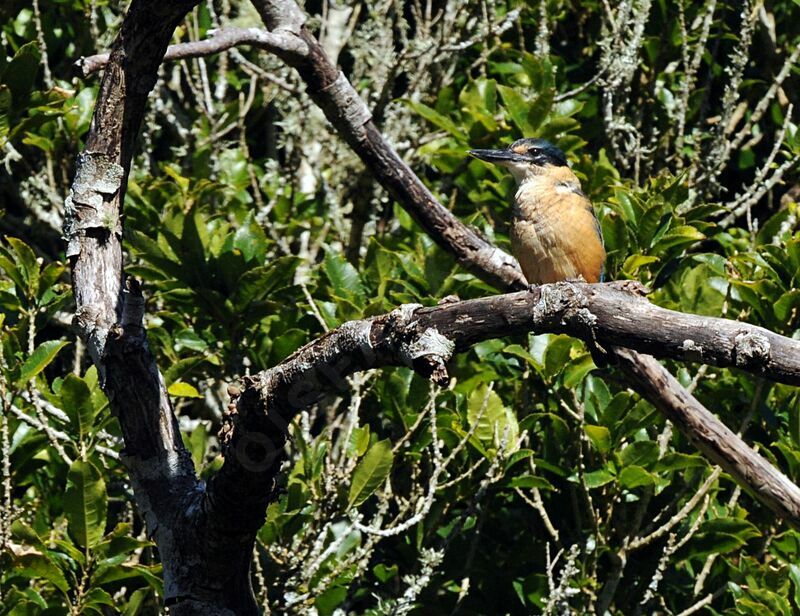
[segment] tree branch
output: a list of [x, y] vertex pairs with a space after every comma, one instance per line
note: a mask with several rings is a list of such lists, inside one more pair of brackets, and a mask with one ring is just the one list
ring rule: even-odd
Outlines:
[[800, 528], [800, 488], [745, 443], [693, 397], [652, 357], [635, 354], [626, 349], [617, 349], [616, 354], [636, 388], [677, 427], [701, 452], [731, 475], [738, 484], [746, 488], [776, 514], [796, 528]]
[[[234, 392], [235, 407], [227, 416], [228, 428], [225, 432], [226, 461], [211, 490], [225, 489], [233, 511], [266, 506], [268, 492], [253, 489], [252, 479], [272, 481], [282, 456], [283, 434], [294, 416], [329, 392], [348, 390], [346, 378], [355, 372], [387, 366], [408, 366], [443, 386], [449, 381], [446, 365], [454, 352], [463, 351], [484, 340], [521, 333], [563, 333], [593, 339], [611, 349], [615, 342], [656, 352], [661, 357], [685, 359], [684, 340], [694, 340], [693, 353], [703, 351], [703, 362], [735, 366], [737, 335], [765, 337], [776, 351], [792, 355], [799, 369], [800, 343], [768, 331], [736, 322], [679, 313], [654, 306], [645, 299], [615, 288], [615, 284], [557, 283], [526, 291], [428, 307], [408, 304], [386, 315], [347, 323], [304, 347], [278, 366], [246, 379], [243, 393]], [[637, 388], [707, 455], [781, 517], [800, 529], [800, 489], [762, 458], [681, 387], [653, 357], [639, 355], [627, 349], [615, 348], [615, 355]], [[627, 318], [631, 304], [635, 316]], [[241, 473], [247, 473], [248, 481], [241, 481]], [[751, 363], [747, 367], [764, 372]], [[653, 321], [662, 324], [652, 329]]]
[[458, 351], [485, 339], [526, 332], [541, 333], [547, 332], [562, 333], [596, 342], [605, 348], [624, 347], [664, 358], [700, 362], [716, 366], [740, 368], [779, 382], [800, 386], [800, 342], [780, 335], [760, 327], [732, 320], [683, 313], [656, 306], [641, 296], [624, 290], [625, 284], [612, 282], [603, 284], [561, 283], [537, 287], [533, 293], [516, 293], [461, 302], [421, 310], [419, 316], [430, 320], [430, 325], [452, 340]]
[[[170, 45], [163, 57], [163, 61], [171, 61], [183, 59], [210, 56], [240, 45], [251, 45], [273, 53], [280, 52], [284, 54], [296, 53], [302, 55], [308, 52], [302, 42], [295, 36], [279, 33], [272, 33], [263, 29], [252, 28], [227, 27], [219, 30], [210, 31], [210, 39]], [[104, 68], [110, 59], [108, 53], [82, 57], [74, 63], [75, 69], [81, 77], [86, 77]]]
[[108, 58], [84, 151], [78, 157], [75, 178], [65, 205], [65, 234], [76, 303], [76, 322], [99, 373], [113, 413], [118, 417], [126, 446], [120, 457], [129, 473], [137, 504], [157, 545], [163, 567], [165, 600], [172, 614], [254, 614], [258, 612], [250, 585], [249, 570], [254, 534], [221, 527], [217, 517], [208, 514], [203, 486], [197, 479], [191, 457], [182, 442], [162, 376], [147, 345], [143, 324], [144, 300], [137, 284], [129, 279], [123, 286], [121, 214], [126, 182], [149, 92], [156, 82], [157, 71], [175, 27], [198, 0], [155, 1], [133, 0]]
[[383, 137], [372, 121], [371, 113], [348, 80], [328, 59], [324, 50], [310, 32], [302, 25], [304, 17], [294, 0], [254, 0], [254, 5], [271, 32], [292, 33], [307, 47], [307, 53], [299, 54], [290, 49], [276, 49], [275, 53], [289, 65], [295, 68], [306, 83], [308, 94], [321, 109], [342, 138], [348, 143], [376, 178], [437, 244], [452, 254], [462, 266], [489, 284], [501, 289], [521, 289], [527, 286], [516, 260], [481, 237], [476, 231], [465, 225], [439, 202]]
[[[193, 486], [194, 474], [190, 459], [182, 444], [162, 379], [147, 346], [142, 321], [144, 303], [137, 284], [123, 288], [121, 211], [127, 177], [147, 99], [168, 42], [176, 26], [197, 0], [188, 0], [166, 4], [150, 0], [133, 0], [113, 47], [107, 69], [103, 77], [85, 149], [78, 157], [75, 178], [65, 204], [65, 236], [68, 243], [66, 252], [72, 266], [72, 281], [76, 304], [76, 323], [96, 366], [113, 411], [119, 418], [126, 444], [125, 458], [133, 481], [140, 484], [148, 494], [140, 503], [152, 529], [160, 507], [171, 507], [168, 498], [158, 498], [159, 492], [182, 477]], [[167, 457], [169, 462], [159, 471], [145, 461]], [[153, 483], [164, 485], [152, 491], [148, 486]]]

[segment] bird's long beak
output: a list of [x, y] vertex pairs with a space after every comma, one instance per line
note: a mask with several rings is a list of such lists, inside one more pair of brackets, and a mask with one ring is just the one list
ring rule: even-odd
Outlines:
[[509, 149], [474, 149], [467, 152], [472, 156], [484, 161], [496, 164], [499, 164], [515, 162], [522, 162], [522, 157]]

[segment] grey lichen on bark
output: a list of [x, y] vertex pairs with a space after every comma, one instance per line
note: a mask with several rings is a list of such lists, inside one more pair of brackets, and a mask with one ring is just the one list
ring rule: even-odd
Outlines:
[[769, 339], [760, 333], [743, 331], [737, 334], [734, 339], [733, 357], [736, 365], [746, 369], [759, 369], [767, 365], [770, 359], [771, 349], [771, 345]]
[[105, 153], [85, 151], [78, 155], [75, 178], [65, 202], [65, 218], [64, 233], [67, 244], [66, 257], [75, 257], [81, 252], [80, 237], [89, 230], [112, 233], [121, 236], [121, 225], [115, 207], [109, 212], [107, 207], [111, 198], [119, 192], [125, 170]]

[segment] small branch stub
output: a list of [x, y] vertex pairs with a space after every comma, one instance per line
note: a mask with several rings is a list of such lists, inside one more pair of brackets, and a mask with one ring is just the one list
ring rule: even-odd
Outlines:
[[408, 346], [408, 352], [412, 366], [418, 371], [426, 375], [439, 386], [444, 387], [448, 384], [449, 376], [447, 372], [446, 365], [455, 350], [455, 343], [438, 332], [436, 328], [426, 328], [421, 335]]

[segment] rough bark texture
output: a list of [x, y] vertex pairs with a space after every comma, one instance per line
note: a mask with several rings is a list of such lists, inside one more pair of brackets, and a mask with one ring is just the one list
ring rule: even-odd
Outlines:
[[419, 311], [418, 316], [456, 343], [456, 348], [460, 350], [480, 340], [527, 331], [565, 333], [595, 342], [609, 349], [619, 346], [651, 354], [657, 357], [700, 362], [722, 367], [741, 368], [775, 381], [800, 386], [800, 342], [759, 327], [737, 321], [688, 314], [662, 308], [651, 303], [645, 297], [620, 289], [626, 285], [613, 282], [595, 285], [583, 283], [560, 283], [538, 287], [530, 293], [524, 292], [460, 302]]
[[[229, 415], [224, 439], [227, 449], [225, 465], [212, 486], [228, 492], [232, 515], [245, 505], [256, 508], [266, 505], [263, 492], [247, 489], [257, 484], [272, 490], [271, 481], [281, 462], [284, 429], [296, 414], [329, 392], [347, 390], [346, 378], [357, 371], [388, 366], [408, 366], [442, 384], [448, 383], [446, 364], [454, 352], [462, 351], [481, 341], [511, 334], [557, 332], [593, 340], [612, 351], [634, 386], [660, 410], [704, 453], [786, 521], [800, 529], [800, 489], [745, 443], [694, 398], [653, 358], [614, 346], [623, 338], [630, 348], [647, 348], [662, 357], [684, 358], [683, 340], [691, 339], [704, 354], [704, 361], [735, 367], [737, 336], [766, 336], [774, 346], [797, 356], [800, 343], [754, 327], [735, 322], [678, 313], [653, 306], [645, 299], [615, 287], [615, 282], [600, 285], [557, 283], [526, 291], [429, 307], [410, 305], [371, 319], [349, 322], [297, 351], [278, 366], [246, 379], [236, 406]], [[639, 304], [640, 320], [616, 319], [632, 303]], [[242, 461], [263, 469], [263, 476], [255, 475]], [[655, 314], [664, 327], [651, 328]], [[244, 475], [257, 482], [243, 484], [239, 478]], [[713, 352], [704, 343], [721, 345]]]

